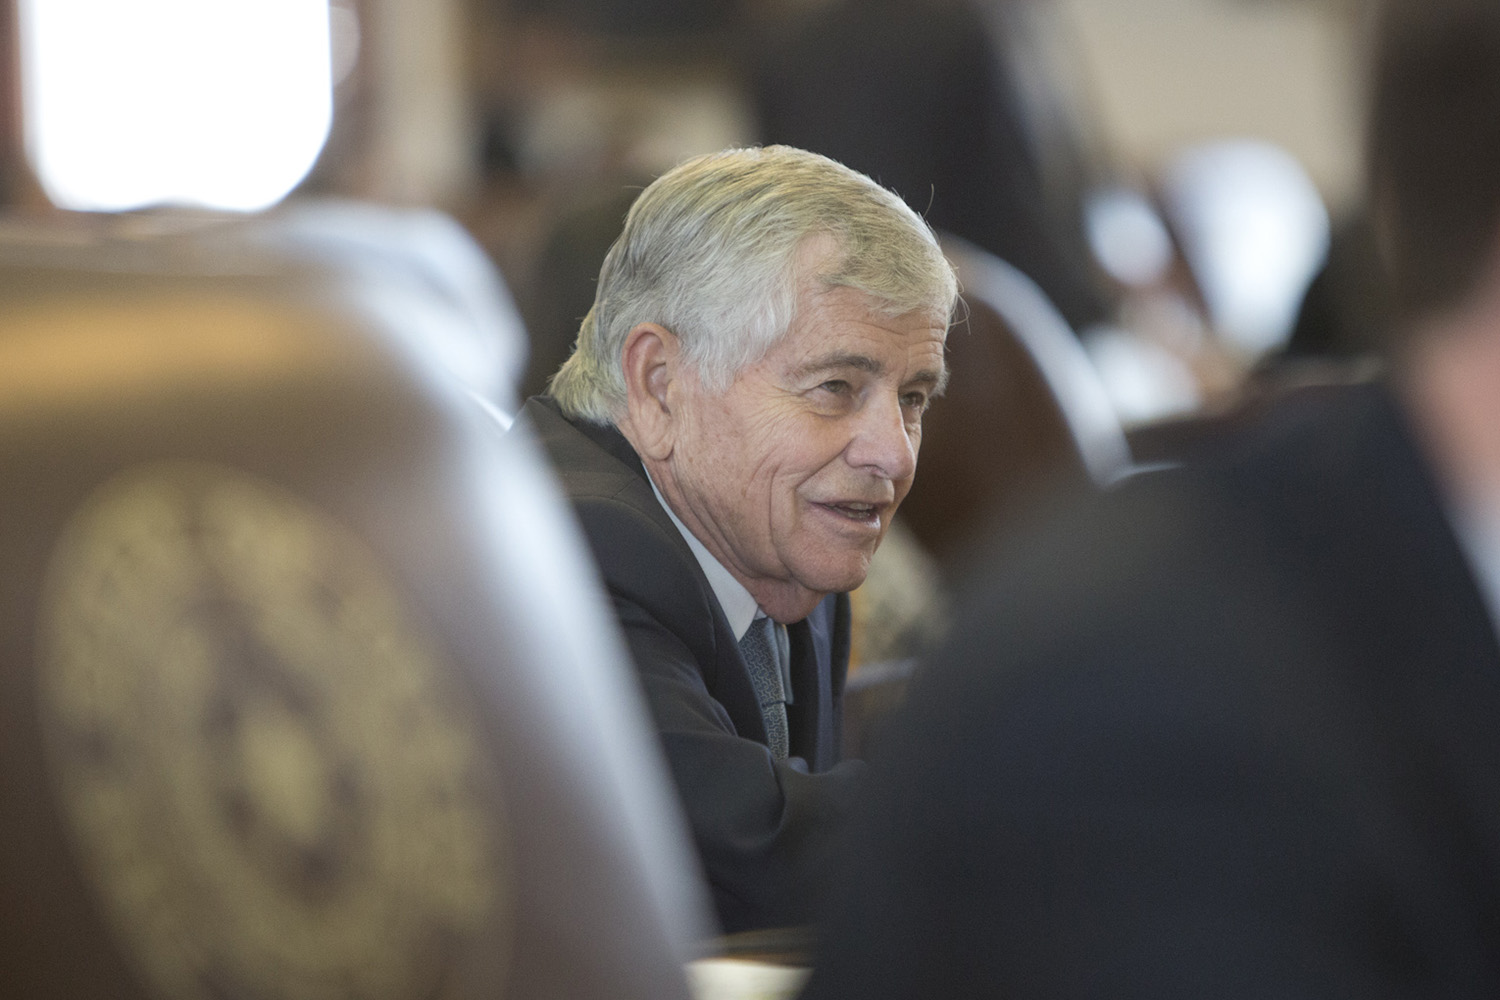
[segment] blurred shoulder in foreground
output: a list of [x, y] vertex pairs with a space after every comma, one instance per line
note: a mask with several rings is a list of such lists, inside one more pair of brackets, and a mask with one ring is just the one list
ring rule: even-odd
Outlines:
[[916, 676], [899, 736], [873, 771], [879, 788], [808, 996], [1492, 996], [1500, 986], [1500, 746], [1492, 724], [1500, 709], [1500, 241], [1500, 7], [1471, 0], [1390, 1], [1380, 10], [1368, 155], [1372, 204], [1393, 303], [1388, 378], [1295, 394], [1213, 441], [1213, 452], [1167, 471], [1138, 476], [993, 549], [948, 642]]

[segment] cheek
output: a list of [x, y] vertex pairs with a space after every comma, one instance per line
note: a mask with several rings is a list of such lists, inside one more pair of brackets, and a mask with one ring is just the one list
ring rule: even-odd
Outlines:
[[844, 458], [853, 438], [848, 428], [830, 421], [827, 425], [802, 427], [787, 446], [785, 466], [788, 474], [805, 481], [821, 476], [833, 476], [843, 479], [849, 474], [849, 468]]
[[715, 406], [706, 406], [694, 415], [683, 443], [694, 461], [712, 480], [705, 485], [720, 493], [732, 493], [737, 485], [742, 485], [753, 469], [759, 452], [754, 450], [756, 429], [739, 421], [734, 413]]
[[789, 413], [764, 417], [745, 426], [733, 444], [749, 457], [744, 463], [753, 476], [781, 481], [804, 477], [826, 462], [828, 456], [834, 454], [825, 442], [828, 435], [827, 421], [801, 418]]

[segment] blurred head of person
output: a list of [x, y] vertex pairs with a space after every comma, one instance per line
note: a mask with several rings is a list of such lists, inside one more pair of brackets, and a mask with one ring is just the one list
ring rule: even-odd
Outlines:
[[1500, 234], [1500, 4], [1490, 0], [1385, 0], [1376, 8], [1366, 158], [1372, 210], [1396, 308], [1407, 322], [1447, 312], [1461, 305], [1486, 281], [1495, 263]]

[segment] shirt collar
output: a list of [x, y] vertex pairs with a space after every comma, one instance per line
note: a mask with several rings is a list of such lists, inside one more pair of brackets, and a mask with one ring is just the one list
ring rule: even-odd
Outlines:
[[1494, 627], [1500, 630], [1500, 497], [1487, 497], [1483, 501], [1475, 500], [1453, 505], [1449, 508], [1449, 518], [1479, 586]]
[[681, 521], [664, 498], [648, 471], [647, 476], [657, 500], [686, 541], [701, 567], [737, 640], [743, 638], [753, 620], [762, 614], [754, 597], [706, 548], [702, 543]]

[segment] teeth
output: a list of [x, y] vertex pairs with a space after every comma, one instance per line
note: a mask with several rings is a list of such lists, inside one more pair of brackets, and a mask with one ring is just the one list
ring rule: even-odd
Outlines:
[[855, 502], [829, 504], [830, 508], [835, 510], [852, 519], [867, 520], [877, 511], [877, 505], [869, 503]]

